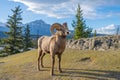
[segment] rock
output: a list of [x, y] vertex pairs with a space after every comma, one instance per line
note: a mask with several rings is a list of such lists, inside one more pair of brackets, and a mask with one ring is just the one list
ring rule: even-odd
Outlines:
[[99, 37], [87, 38], [83, 38], [76, 40], [72, 39], [70, 41], [69, 39], [66, 46], [69, 48], [84, 50], [99, 50], [103, 51], [109, 49], [116, 49], [120, 48], [120, 35], [114, 36], [115, 35], [111, 36], [105, 36]]

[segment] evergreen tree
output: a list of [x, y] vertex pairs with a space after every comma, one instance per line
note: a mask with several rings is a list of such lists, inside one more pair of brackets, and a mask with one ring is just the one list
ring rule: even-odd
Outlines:
[[9, 28], [9, 32], [5, 32], [5, 34], [8, 36], [5, 40], [4, 38], [4, 42], [6, 46], [4, 48], [4, 52], [10, 54], [14, 54], [20, 52], [20, 51], [23, 47], [23, 43], [22, 32], [22, 25], [21, 27], [22, 23], [21, 21], [22, 19], [21, 14], [22, 12], [20, 8], [20, 6], [16, 7], [15, 7], [14, 11], [13, 9], [10, 10], [14, 13], [10, 16], [8, 16], [9, 18], [7, 22], [7, 27]]
[[24, 32], [25, 32], [24, 37], [24, 51], [30, 50], [28, 49], [32, 47], [32, 40], [30, 34], [30, 29], [29, 25], [27, 25]]
[[76, 16], [76, 20], [73, 20], [73, 21], [72, 25], [75, 31], [74, 33], [74, 37], [75, 39], [84, 38], [88, 37], [91, 33], [92, 31], [92, 29], [88, 27], [86, 27], [85, 20], [84, 21], [82, 14], [83, 16], [82, 11], [80, 7], [80, 5], [78, 5]]
[[94, 34], [93, 36], [96, 37], [97, 35], [97, 33], [95, 29]]
[[116, 30], [116, 35], [120, 34], [119, 33], [119, 25]]

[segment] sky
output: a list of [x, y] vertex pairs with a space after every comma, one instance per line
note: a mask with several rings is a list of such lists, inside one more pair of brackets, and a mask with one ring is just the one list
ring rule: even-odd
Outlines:
[[69, 29], [73, 29], [71, 24], [73, 19], [74, 21], [75, 19], [76, 10], [78, 5], [79, 4], [80, 4], [82, 11], [84, 20], [86, 21], [86, 25], [91, 28], [93, 28], [93, 33], [95, 29], [96, 31], [97, 29], [97, 33], [106, 34], [115, 34], [115, 30], [120, 24], [120, 0], [1, 0], [0, 3], [0, 22], [5, 23], [6, 23], [7, 19], [8, 19], [8, 15], [10, 15], [12, 14], [11, 9], [13, 9], [17, 6], [20, 5], [22, 9], [23, 13], [22, 14], [23, 21], [21, 21], [25, 24], [35, 20], [39, 20], [41, 19], [45, 21], [45, 22], [49, 24], [52, 24], [56, 22], [63, 24], [61, 23], [67, 22], [68, 24]]

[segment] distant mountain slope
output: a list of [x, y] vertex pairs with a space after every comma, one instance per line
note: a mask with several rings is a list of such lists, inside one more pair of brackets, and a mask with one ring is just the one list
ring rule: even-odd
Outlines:
[[35, 35], [39, 34], [37, 35], [50, 35], [50, 24], [45, 23], [43, 20], [37, 20], [33, 21], [29, 23], [26, 24], [29, 24], [30, 28], [31, 34]]
[[[69, 39], [73, 38], [74, 36], [74, 30], [70, 30], [70, 34], [66, 37]], [[101, 34], [97, 33], [96, 36], [107, 36], [109, 34]], [[94, 35], [94, 33], [92, 33], [88, 36], [91, 37], [95, 36]]]
[[1, 22], [0, 21], [0, 26], [5, 26], [5, 24]]
[[5, 24], [0, 22], [0, 31], [4, 31], [2, 32], [7, 31], [9, 30], [6, 26]]
[[4, 32], [9, 30], [6, 26], [5, 24], [0, 22], [0, 38], [3, 38], [7, 36], [4, 34]]
[[2, 38], [7, 37], [2, 30], [1, 32], [0, 30], [0, 38]]

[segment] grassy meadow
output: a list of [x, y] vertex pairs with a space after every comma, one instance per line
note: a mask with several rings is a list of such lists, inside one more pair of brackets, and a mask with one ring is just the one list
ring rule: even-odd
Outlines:
[[70, 49], [66, 49], [62, 56], [62, 62], [61, 62], [63, 73], [59, 73], [57, 70], [57, 65], [58, 65], [57, 61], [57, 57], [56, 55], [55, 69], [54, 73], [56, 74], [52, 77], [50, 75], [51, 64], [50, 55], [46, 55], [44, 58], [44, 65], [46, 67], [41, 69], [43, 70], [39, 71], [37, 69], [37, 56], [38, 58], [37, 50], [33, 50], [26, 52], [9, 56], [7, 57], [0, 58], [0, 80], [120, 80], [120, 49], [116, 50], [98, 51], [84, 50], [86, 51], [80, 50]]

